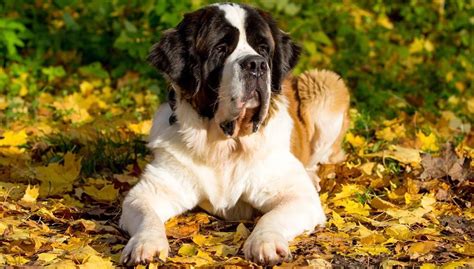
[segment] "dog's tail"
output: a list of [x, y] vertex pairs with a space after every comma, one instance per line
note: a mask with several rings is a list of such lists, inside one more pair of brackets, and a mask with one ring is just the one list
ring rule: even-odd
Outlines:
[[[307, 147], [306, 159], [303, 163], [308, 171], [312, 171], [316, 172], [319, 164], [327, 164], [339, 162], [345, 160], [345, 153], [341, 147], [344, 136], [349, 126], [349, 117], [348, 112], [350, 99], [348, 89], [340, 76], [333, 72], [326, 70], [311, 70], [291, 79], [291, 89], [294, 100], [293, 105], [290, 97], [290, 113], [293, 106], [292, 116], [295, 122], [295, 130], [294, 134], [299, 132], [303, 138], [298, 141], [305, 141], [305, 145], [298, 145], [303, 148]], [[296, 151], [295, 146], [292, 151]]]

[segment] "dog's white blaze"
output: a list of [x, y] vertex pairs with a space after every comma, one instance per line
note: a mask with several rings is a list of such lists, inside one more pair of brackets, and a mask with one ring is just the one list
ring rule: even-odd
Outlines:
[[247, 40], [245, 25], [247, 13], [241, 6], [234, 4], [217, 4], [216, 6], [223, 11], [226, 19], [231, 25], [238, 29], [239, 33], [239, 39], [236, 47], [233, 52], [229, 55], [225, 61], [219, 94], [219, 106], [215, 116], [216, 122], [221, 122], [232, 117], [230, 108], [236, 106], [232, 102], [233, 99], [239, 101], [242, 99], [244, 91], [243, 86], [243, 82], [240, 75], [242, 71], [238, 61], [243, 57], [251, 55], [259, 55], [250, 45]]
[[226, 62], [231, 63], [243, 56], [252, 55], [258, 55], [258, 53], [248, 44], [247, 39], [245, 27], [245, 23], [247, 15], [245, 10], [240, 6], [232, 4], [224, 4], [217, 6], [225, 13], [225, 17], [230, 24], [235, 27], [239, 30], [239, 40], [237, 45], [235, 49], [229, 56], [226, 60]]

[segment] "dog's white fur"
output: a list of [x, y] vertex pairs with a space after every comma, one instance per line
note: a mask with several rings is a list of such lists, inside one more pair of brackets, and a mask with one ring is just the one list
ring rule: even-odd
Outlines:
[[326, 219], [317, 193], [302, 164], [291, 154], [289, 145], [292, 126], [292, 121], [283, 102], [279, 103], [278, 112], [261, 131], [242, 138], [217, 140], [213, 138], [219, 129], [215, 122], [200, 118], [190, 105], [184, 102], [179, 104], [176, 113], [181, 124], [169, 125], [168, 121], [171, 111], [167, 104], [162, 104], [154, 119], [149, 145], [154, 150], [155, 160], [147, 166], [140, 181], [129, 193], [124, 202], [120, 225], [130, 233], [132, 237], [124, 250], [123, 257], [128, 257], [136, 263], [151, 259], [155, 254], [169, 252], [163, 223], [170, 218], [182, 213], [199, 205], [212, 213], [225, 218], [234, 220], [250, 218], [254, 208], [264, 213], [244, 247], [245, 256], [258, 261], [274, 263], [280, 260], [279, 253], [283, 256], [289, 254], [288, 241], [304, 231], [311, 231], [315, 225], [324, 223]]
[[[247, 258], [261, 263], [274, 264], [289, 256], [288, 241], [305, 231], [311, 231], [316, 225], [325, 223], [326, 219], [316, 190], [304, 167], [290, 151], [290, 141], [292, 122], [284, 100], [275, 100], [277, 108], [265, 126], [257, 132], [247, 136], [232, 138], [225, 137], [215, 120], [210, 120], [200, 117], [190, 104], [178, 97], [175, 113], [178, 121], [171, 126], [168, 120], [172, 112], [167, 104], [162, 104], [155, 116], [148, 145], [153, 151], [155, 160], [146, 167], [140, 181], [128, 194], [124, 201], [120, 224], [132, 237], [122, 252], [122, 262], [139, 263], [149, 261], [155, 256], [167, 256], [169, 248], [165, 232], [164, 222], [172, 217], [199, 206], [213, 214], [232, 220], [251, 218], [255, 209], [264, 213], [244, 246], [244, 253]], [[243, 22], [244, 18], [234, 18], [232, 14], [245, 17], [245, 10], [235, 5], [227, 5], [223, 7], [231, 23]], [[243, 48], [251, 46], [238, 43]]]

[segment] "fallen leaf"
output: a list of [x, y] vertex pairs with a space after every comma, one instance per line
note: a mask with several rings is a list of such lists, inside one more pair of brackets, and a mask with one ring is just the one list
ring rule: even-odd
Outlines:
[[21, 202], [29, 204], [34, 203], [35, 203], [39, 195], [39, 188], [36, 186], [30, 187], [30, 185], [29, 184], [26, 190], [25, 189], [25, 193], [23, 196], [21, 200]]
[[8, 131], [4, 132], [0, 139], [0, 146], [19, 146], [23, 145], [27, 143], [27, 135], [25, 130], [18, 131], [20, 132]]
[[364, 154], [364, 157], [375, 157], [390, 158], [398, 161], [405, 164], [410, 164], [415, 166], [420, 163], [421, 160], [420, 153], [418, 150], [395, 145], [391, 145], [388, 150], [381, 151], [376, 153]]
[[179, 248], [178, 253], [178, 254], [182, 256], [187, 257], [193, 256], [197, 254], [198, 250], [194, 244], [184, 244]]
[[393, 208], [397, 207], [393, 204], [378, 197], [374, 197], [370, 202], [371, 207], [381, 210], [387, 209], [389, 208]]
[[347, 199], [341, 201], [337, 201], [333, 204], [336, 206], [340, 206], [344, 207], [344, 209], [345, 213], [350, 215], [353, 214], [358, 214], [364, 216], [368, 216], [370, 213], [370, 208], [367, 204], [363, 204]]
[[36, 178], [41, 181], [40, 190], [40, 196], [45, 197], [49, 195], [55, 195], [64, 193], [72, 190], [73, 184], [79, 175], [81, 166], [81, 160], [72, 153], [69, 152], [64, 155], [64, 164], [62, 165], [58, 163], [52, 163], [47, 166], [43, 167], [36, 167], [35, 170]]
[[432, 157], [431, 154], [424, 154], [421, 163], [423, 167], [424, 171], [420, 176], [420, 178], [425, 179], [440, 179], [444, 178], [448, 176], [453, 180], [455, 180], [459, 182], [463, 182], [467, 178], [472, 176], [471, 174], [473, 173], [469, 166], [470, 160], [463, 158], [458, 158], [455, 152], [451, 143], [447, 143], [442, 152], [440, 157]]
[[387, 227], [385, 231], [386, 231], [387, 235], [399, 240], [406, 240], [411, 238], [412, 236], [409, 228], [408, 227], [408, 226], [401, 224], [392, 224], [391, 226]]
[[222, 257], [235, 256], [237, 253], [239, 248], [230, 246], [224, 244], [220, 244], [209, 248], [208, 247], [208, 251], [216, 252], [215, 253], [216, 255], [220, 257]]
[[113, 185], [109, 184], [108, 184], [99, 189], [94, 185], [84, 186], [83, 188], [84, 192], [95, 200], [101, 202], [111, 202], [116, 200], [118, 195], [118, 189], [115, 189]]
[[45, 262], [49, 262], [55, 260], [58, 256], [58, 254], [54, 253], [41, 253], [36, 256], [38, 256], [38, 260]]
[[438, 151], [439, 149], [437, 142], [437, 139], [434, 133], [432, 131], [429, 135], [425, 135], [423, 132], [419, 131], [418, 131], [416, 135], [418, 139], [418, 140], [421, 144], [421, 150], [426, 151]]
[[358, 135], [355, 135], [350, 132], [348, 132], [345, 137], [345, 140], [354, 147], [357, 148], [359, 148], [365, 145], [366, 143], [365, 139], [362, 137]]
[[408, 249], [407, 252], [410, 256], [411, 259], [416, 259], [434, 250], [439, 244], [439, 243], [432, 241], [426, 241], [422, 242], [418, 242], [410, 244]]
[[250, 231], [247, 229], [243, 223], [241, 223], [237, 226], [236, 231], [234, 235], [233, 242], [234, 243], [236, 243], [241, 242], [248, 238], [249, 234], [250, 236]]

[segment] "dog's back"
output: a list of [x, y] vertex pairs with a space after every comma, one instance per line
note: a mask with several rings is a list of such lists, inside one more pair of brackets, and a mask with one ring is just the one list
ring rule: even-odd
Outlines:
[[308, 171], [315, 172], [320, 164], [336, 163], [344, 160], [345, 154], [341, 146], [344, 135], [349, 126], [349, 119], [348, 115], [349, 103], [349, 93], [342, 79], [336, 74], [330, 71], [324, 70], [310, 70], [298, 76], [289, 77], [285, 82], [285, 86], [283, 91], [289, 102], [289, 111], [294, 123], [291, 142], [292, 148], [292, 152], [304, 165]]

